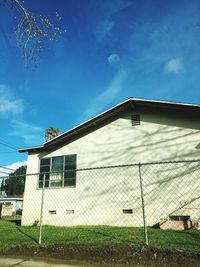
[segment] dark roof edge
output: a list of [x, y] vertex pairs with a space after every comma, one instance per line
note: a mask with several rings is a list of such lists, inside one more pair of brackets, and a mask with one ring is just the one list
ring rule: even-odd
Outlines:
[[74, 132], [78, 132], [77, 131], [85, 126], [97, 121], [101, 119], [102, 120], [108, 116], [105, 115], [112, 115], [115, 110], [115, 112], [121, 110], [122, 107], [126, 107], [127, 104], [131, 104], [152, 105], [160, 105], [160, 106], [176, 110], [195, 110], [200, 112], [200, 105], [196, 104], [183, 103], [179, 102], [162, 101], [154, 100], [149, 100], [138, 98], [133, 98], [131, 97], [107, 110], [88, 120], [76, 126], [54, 138], [46, 142], [42, 145], [28, 148], [21, 148], [17, 151], [22, 152], [27, 152], [31, 151], [34, 152], [43, 150], [47, 150], [48, 146], [54, 143], [57, 143], [57, 141], [61, 140]]
[[83, 127], [83, 126], [92, 122], [101, 117], [102, 117], [111, 112], [115, 109], [119, 109], [120, 107], [129, 102], [130, 98], [113, 107], [109, 109], [86, 121], [76, 126], [54, 138], [44, 143], [43, 145], [39, 146], [32, 147], [26, 148], [22, 148], [18, 149], [18, 152], [22, 153], [23, 152], [33, 151], [34, 152], [38, 151], [45, 150], [46, 147], [53, 142], [57, 140], [63, 138], [61, 137], [65, 136], [70, 133], [77, 130], [79, 128]]
[[34, 150], [32, 151], [36, 150], [34, 151], [39, 150], [45, 147], [42, 145], [40, 146], [36, 146], [32, 147], [22, 148], [18, 149], [18, 152], [21, 152], [19, 153], [24, 152], [28, 152], [30, 150]]

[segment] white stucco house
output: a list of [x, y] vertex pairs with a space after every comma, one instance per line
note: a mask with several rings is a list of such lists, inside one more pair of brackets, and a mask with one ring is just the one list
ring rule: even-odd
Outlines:
[[[142, 219], [140, 185], [138, 170], [138, 166], [100, 169], [97, 167], [135, 164], [142, 162], [171, 161], [200, 159], [199, 153], [200, 141], [200, 105], [129, 98], [125, 101], [91, 119], [56, 137], [40, 146], [19, 149], [19, 152], [28, 152], [27, 174], [25, 188], [22, 221], [22, 225], [31, 225], [37, 220], [41, 220], [41, 208], [43, 180], [45, 175], [45, 188], [43, 198], [42, 220], [44, 225], [102, 225], [135, 226], [142, 225]], [[144, 177], [144, 188], [147, 222], [150, 225], [157, 223], [160, 219], [166, 217], [170, 214], [191, 216], [194, 220], [200, 220], [200, 209], [191, 209], [190, 204], [177, 208], [180, 203], [189, 203], [190, 198], [196, 198], [191, 193], [191, 184], [198, 190], [198, 176], [187, 173], [188, 166], [179, 166], [181, 170], [187, 170], [180, 175], [173, 174], [176, 179], [169, 179], [169, 173], [177, 172], [177, 165], [174, 169], [161, 167], [152, 169], [143, 173]], [[167, 176], [167, 183], [159, 183], [159, 179], [164, 180]], [[173, 201], [168, 199], [173, 195]], [[195, 202], [196, 207], [200, 204]], [[152, 195], [155, 189], [156, 194]]]

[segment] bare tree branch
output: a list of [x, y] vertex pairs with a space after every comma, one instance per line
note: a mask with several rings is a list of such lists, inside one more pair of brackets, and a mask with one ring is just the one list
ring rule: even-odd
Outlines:
[[33, 13], [26, 9], [20, 0], [0, 0], [0, 3], [8, 7], [13, 9], [16, 15], [16, 22], [14, 30], [15, 35], [16, 39], [16, 45], [20, 50], [22, 54], [26, 68], [28, 66], [34, 67], [37, 66], [39, 57], [41, 52], [45, 49], [49, 41], [54, 41], [61, 37], [66, 30], [62, 30], [58, 27], [55, 26], [54, 20], [57, 22], [61, 20], [60, 16], [56, 11], [54, 18], [50, 18], [44, 15], [40, 14]]

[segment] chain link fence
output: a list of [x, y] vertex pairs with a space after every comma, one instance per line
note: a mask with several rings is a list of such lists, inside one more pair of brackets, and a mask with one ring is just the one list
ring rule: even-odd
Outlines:
[[[147, 245], [164, 248], [185, 249], [195, 251], [200, 251], [200, 230], [200, 161], [183, 161], [179, 162], [165, 162], [153, 163], [94, 168], [71, 170], [76, 172], [74, 180], [69, 180], [64, 173], [50, 173], [30, 174], [26, 175], [26, 184], [22, 212], [13, 207], [15, 197], [0, 198], [0, 210], [1, 214], [0, 227], [3, 236], [7, 232], [6, 238], [10, 238], [13, 244], [31, 241], [41, 244], [66, 244], [119, 245], [132, 245], [136, 246]], [[0, 243], [5, 241], [1, 238]], [[5, 177], [4, 181], [9, 178]]]

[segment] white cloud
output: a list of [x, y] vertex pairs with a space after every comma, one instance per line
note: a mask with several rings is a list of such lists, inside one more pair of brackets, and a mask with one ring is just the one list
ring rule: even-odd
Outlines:
[[86, 109], [83, 113], [82, 121], [83, 120], [84, 120], [95, 115], [96, 114], [100, 112], [109, 104], [113, 102], [113, 101], [116, 97], [121, 91], [123, 87], [123, 83], [125, 80], [127, 76], [127, 72], [125, 70], [121, 69], [122, 70], [119, 70], [112, 80], [110, 84], [106, 90], [101, 94], [97, 96], [94, 100], [91, 101]]
[[176, 74], [180, 72], [182, 68], [182, 62], [180, 58], [173, 58], [169, 60], [165, 65], [165, 71], [168, 73], [172, 73]]
[[35, 125], [30, 124], [23, 121], [16, 120], [12, 120], [11, 122], [11, 126], [13, 130], [13, 131], [8, 134], [11, 136], [17, 136], [23, 138], [25, 143], [28, 145], [30, 145], [37, 144], [42, 142], [44, 129]]
[[22, 166], [27, 165], [27, 161], [20, 161], [22, 162], [17, 162], [10, 164], [6, 166], [4, 166], [5, 168], [0, 167], [0, 177], [6, 177], [7, 175], [8, 174], [13, 172], [17, 169]]
[[0, 85], [0, 116], [11, 115], [16, 115], [22, 113], [24, 109], [23, 103], [22, 99], [16, 99], [12, 94], [10, 90], [7, 86], [3, 85]]
[[27, 161], [23, 161], [21, 162], [16, 162], [6, 166], [8, 168], [16, 170], [17, 169], [22, 166], [27, 165]]

